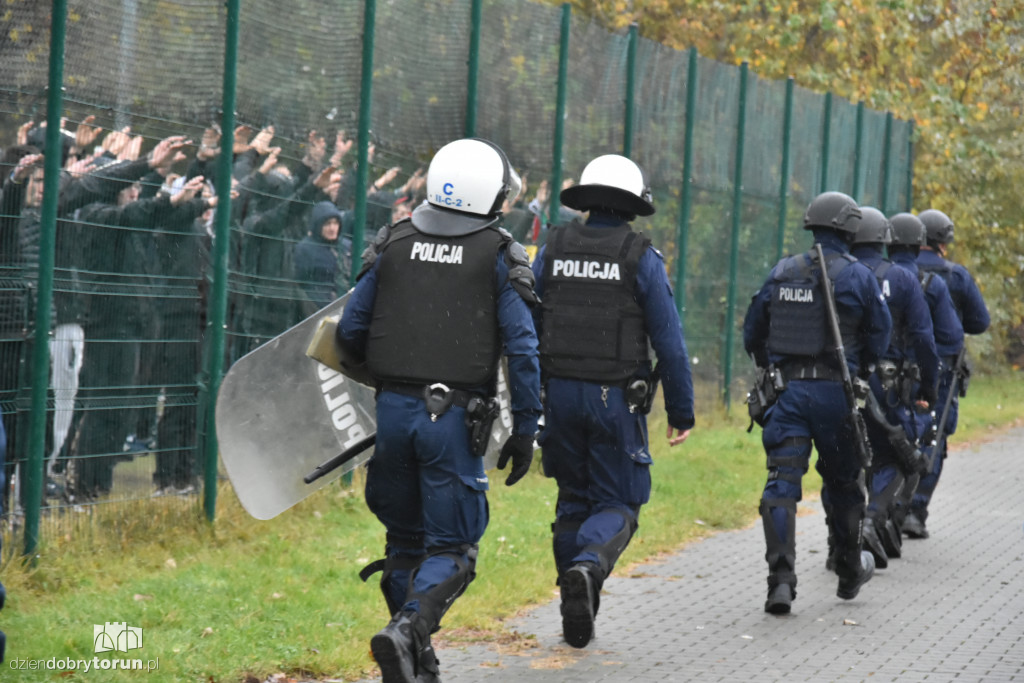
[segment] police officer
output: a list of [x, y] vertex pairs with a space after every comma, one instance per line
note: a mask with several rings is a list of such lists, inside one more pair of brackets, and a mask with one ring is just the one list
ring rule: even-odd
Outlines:
[[348, 363], [364, 363], [377, 388], [375, 453], [368, 463], [365, 500], [386, 529], [386, 558], [365, 568], [362, 578], [382, 569], [381, 587], [393, 619], [370, 640], [385, 683], [438, 680], [438, 667], [429, 639], [449, 607], [474, 578], [478, 544], [488, 522], [484, 460], [472, 437], [481, 420], [493, 419], [498, 363], [503, 347], [508, 363], [513, 429], [498, 458], [499, 469], [513, 463], [506, 484], [513, 485], [527, 473], [533, 456], [533, 442], [541, 409], [537, 340], [528, 304], [536, 303], [528, 260], [522, 247], [496, 226], [504, 198], [519, 192], [519, 180], [500, 147], [481, 139], [460, 139], [443, 146], [428, 168], [427, 200], [407, 218], [381, 231], [364, 256], [364, 269], [339, 322], [338, 342]]
[[[767, 457], [768, 478], [760, 505], [767, 545], [768, 589], [765, 611], [775, 614], [789, 613], [796, 594], [795, 551], [796, 505], [802, 496], [801, 481], [808, 468], [812, 439], [819, 456], [816, 466], [824, 483], [823, 495], [830, 532], [836, 547], [835, 570], [839, 577], [837, 596], [851, 600], [875, 572], [872, 554], [861, 551], [861, 526], [867, 498], [861, 484], [862, 466], [857, 454], [842, 376], [828, 322], [821, 268], [813, 251], [785, 258], [774, 267], [765, 283], [753, 298], [744, 320], [744, 346], [760, 367], [775, 366], [787, 384], [766, 415], [762, 438]], [[827, 192], [814, 197], [805, 213], [804, 228], [813, 232], [815, 242], [821, 244], [826, 261], [825, 270], [832, 283], [849, 374], [866, 373], [887, 349], [892, 320], [873, 272], [847, 253], [861, 220], [861, 210], [852, 198], [840, 192]]]
[[648, 502], [651, 486], [646, 417], [656, 384], [648, 345], [653, 345], [663, 389], [668, 422], [667, 437], [672, 447], [686, 440], [694, 423], [692, 379], [681, 324], [661, 256], [643, 233], [632, 231], [630, 221], [654, 213], [650, 191], [641, 168], [627, 157], [611, 154], [595, 158], [584, 168], [579, 183], [560, 192], [563, 205], [589, 213], [584, 223], [579, 219], [553, 228], [533, 265], [542, 306], [535, 309], [546, 392], [544, 429], [539, 437], [545, 474], [557, 480], [558, 490], [553, 536], [553, 550], [560, 589], [563, 634], [567, 644], [581, 649], [593, 638], [601, 587], [636, 530], [641, 506]]
[[[913, 274], [920, 282], [932, 322], [936, 351], [940, 358], [940, 386], [937, 390], [935, 408], [941, 410], [941, 382], [942, 364], [941, 357], [952, 349], [960, 349], [963, 343], [962, 327], [957, 317], [948, 288], [942, 278], [930, 276], [918, 270], [916, 260], [921, 247], [925, 242], [925, 227], [918, 217], [905, 211], [891, 217], [892, 239], [888, 247], [889, 257], [896, 266]], [[924, 465], [907, 476], [903, 489], [899, 493], [891, 516], [900, 539], [910, 508], [911, 501], [917, 489], [931, 451], [930, 440], [935, 428], [935, 409], [928, 417], [918, 420], [918, 439], [925, 453]], [[890, 540], [887, 535], [883, 540]]]
[[869, 499], [863, 527], [864, 547], [874, 555], [876, 568], [886, 568], [889, 557], [900, 557], [900, 533], [890, 515], [906, 479], [918, 473], [924, 458], [917, 445], [929, 412], [935, 404], [939, 361], [936, 350], [931, 316], [920, 284], [913, 274], [883, 257], [883, 246], [892, 243], [892, 225], [882, 212], [872, 207], [861, 207], [862, 218], [855, 236], [851, 254], [873, 271], [888, 305], [893, 324], [889, 347], [869, 381], [875, 401], [871, 403], [867, 423], [873, 455], [869, 488]]
[[[919, 269], [928, 277], [933, 274], [941, 277], [946, 283], [964, 333], [969, 334], [980, 334], [986, 331], [990, 324], [989, 312], [978, 287], [968, 270], [963, 266], [945, 259], [948, 244], [954, 240], [954, 224], [946, 214], [936, 209], [922, 211], [919, 217], [925, 228], [925, 244], [921, 247], [917, 262]], [[927, 538], [926, 520], [928, 515], [928, 506], [941, 474], [942, 464], [947, 454], [947, 437], [955, 432], [958, 418], [958, 397], [966, 394], [961, 383], [957, 395], [953, 395], [941, 442], [935, 445], [931, 471], [922, 476], [904, 524], [904, 532], [911, 538]], [[943, 345], [939, 350], [943, 365], [938, 398], [939, 417], [950, 393], [956, 371], [956, 361], [961, 346]]]

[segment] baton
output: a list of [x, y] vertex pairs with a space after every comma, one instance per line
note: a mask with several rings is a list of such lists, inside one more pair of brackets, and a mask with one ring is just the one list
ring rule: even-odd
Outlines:
[[841, 373], [842, 383], [850, 411], [849, 417], [854, 433], [855, 449], [862, 467], [865, 472], [871, 468], [872, 455], [863, 417], [857, 405], [853, 384], [846, 358], [834, 295], [833, 284], [828, 273], [828, 268], [821, 244], [816, 242], [815, 249], [818, 263], [821, 269], [821, 279], [829, 324]]
[[373, 432], [360, 440], [338, 455], [330, 459], [318, 466], [309, 474], [303, 478], [304, 483], [309, 484], [329, 473], [355, 457], [362, 452], [375, 444], [376, 436], [376, 432]]
[[953, 399], [959, 391], [959, 381], [961, 369], [964, 362], [966, 351], [966, 346], [963, 346], [959, 352], [954, 363], [952, 370], [953, 375], [948, 393], [935, 435], [932, 448], [927, 462], [928, 472], [931, 472], [940, 447], [941, 441], [946, 431], [946, 422], [949, 416]]

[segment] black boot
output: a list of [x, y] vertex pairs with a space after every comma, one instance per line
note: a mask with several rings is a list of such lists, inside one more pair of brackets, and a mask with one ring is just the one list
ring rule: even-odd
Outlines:
[[863, 527], [863, 542], [864, 548], [872, 554], [876, 568], [881, 569], [885, 569], [888, 565], [888, 556], [883, 543], [879, 535], [873, 517], [865, 517]]
[[911, 510], [907, 515], [903, 523], [902, 530], [910, 539], [926, 539], [930, 536], [926, 528], [923, 517], [917, 510]]
[[768, 596], [764, 608], [767, 613], [776, 614], [789, 614], [791, 611], [791, 605], [792, 601], [795, 597], [795, 591], [789, 584], [781, 583], [769, 589]]
[[892, 518], [888, 518], [884, 528], [879, 534], [884, 548], [889, 558], [897, 559], [901, 557], [901, 549], [902, 541], [901, 532]]
[[418, 613], [411, 611], [401, 611], [392, 618], [391, 622], [371, 639], [371, 649], [374, 657], [381, 669], [383, 683], [418, 683], [438, 681], [437, 660], [429, 639], [429, 627]]
[[837, 596], [845, 600], [849, 600], [855, 598], [859, 592], [860, 588], [872, 578], [875, 567], [873, 555], [868, 551], [861, 551], [859, 563], [851, 567], [849, 562], [841, 562], [837, 570], [839, 577]]
[[567, 570], [560, 579], [562, 625], [564, 639], [571, 647], [584, 648], [594, 636], [594, 622], [596, 615], [596, 604], [597, 588], [592, 566], [585, 563], [574, 566]]
[[[759, 510], [761, 514], [766, 542], [766, 559], [769, 572], [767, 579], [768, 593], [764, 608], [766, 612], [773, 614], [788, 614], [791, 610], [791, 604], [796, 595], [797, 578], [795, 574], [795, 533], [796, 499], [778, 499], [770, 501], [762, 500]], [[785, 510], [785, 532], [784, 541], [776, 527], [772, 512], [777, 507]]]

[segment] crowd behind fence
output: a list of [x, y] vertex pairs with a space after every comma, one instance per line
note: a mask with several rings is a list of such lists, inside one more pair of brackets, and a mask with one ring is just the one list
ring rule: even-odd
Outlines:
[[[287, 23], [270, 0], [145, 3], [134, 0], [13, 1], [7, 9], [11, 30], [0, 47], [0, 224], [0, 403], [8, 438], [4, 516], [13, 527], [34, 516], [54, 524], [104, 504], [154, 497], [169, 504], [189, 500], [216, 482], [216, 469], [206, 465], [214, 434], [207, 416], [224, 367], [346, 291], [367, 238], [423, 200], [423, 172], [434, 150], [452, 139], [473, 134], [499, 143], [525, 180], [525, 191], [507, 212], [503, 223], [524, 245], [543, 245], [549, 222], [565, 218], [556, 196], [599, 153], [627, 153], [649, 173], [658, 213], [639, 224], [665, 256], [683, 319], [701, 402], [741, 397], [750, 369], [734, 336], [747, 300], [779, 255], [805, 246], [800, 221], [809, 199], [826, 188], [844, 191], [888, 213], [910, 207], [913, 124], [832, 96], [810, 91], [642, 39], [634, 31], [617, 35], [562, 8], [521, 0], [361, 3], [300, 0], [290, 3]], [[324, 215], [340, 223], [336, 242], [321, 233]], [[44, 381], [33, 369], [42, 352], [49, 357]], [[227, 258], [215, 257], [220, 233]], [[219, 307], [218, 282], [227, 289]], [[51, 12], [60, 30], [48, 30]]]

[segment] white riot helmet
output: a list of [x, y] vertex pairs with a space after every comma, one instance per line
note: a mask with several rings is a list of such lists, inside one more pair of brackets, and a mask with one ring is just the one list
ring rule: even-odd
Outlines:
[[624, 156], [613, 154], [608, 154], [596, 158], [589, 162], [582, 172], [579, 183], [562, 191], [560, 197], [561, 203], [570, 208], [583, 211], [602, 208], [625, 214], [644, 216], [652, 215], [655, 211], [652, 201], [652, 194], [644, 172], [636, 163]]
[[427, 203], [417, 207], [412, 216], [413, 224], [421, 231], [432, 235], [452, 236], [472, 233], [495, 223], [500, 215], [505, 198], [515, 199], [521, 188], [521, 179], [510, 165], [504, 152], [495, 144], [479, 138], [466, 138], [447, 143], [434, 155], [427, 172]]

